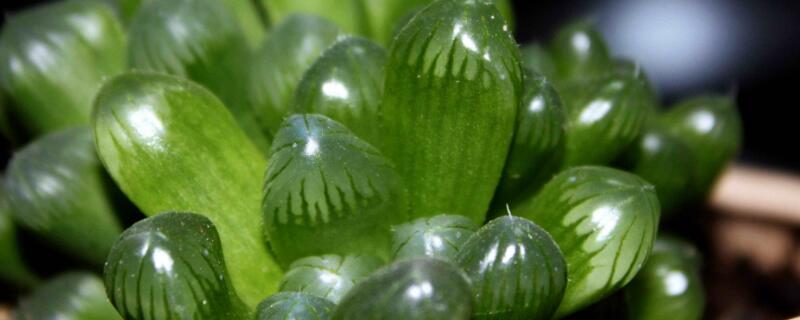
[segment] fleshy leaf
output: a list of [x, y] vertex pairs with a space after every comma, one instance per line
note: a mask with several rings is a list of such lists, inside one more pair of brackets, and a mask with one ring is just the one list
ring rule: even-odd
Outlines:
[[449, 261], [454, 261], [455, 257], [461, 250], [465, 242], [480, 226], [467, 217], [452, 215], [438, 215], [431, 217], [425, 217], [393, 227], [393, 243], [392, 250], [394, 260], [425, 257], [437, 258]]
[[555, 63], [550, 53], [541, 45], [537, 43], [526, 45], [521, 48], [521, 54], [523, 66], [535, 72], [544, 76], [549, 79], [554, 80], [557, 74]]
[[350, 37], [339, 41], [324, 52], [304, 75], [295, 93], [292, 113], [319, 113], [343, 124], [361, 138], [373, 143], [380, 139], [381, 131], [377, 125], [379, 120], [378, 111], [383, 92], [384, 71], [386, 60], [386, 52], [382, 47], [366, 39]]
[[230, 283], [218, 234], [212, 222], [201, 215], [186, 213], [164, 213], [138, 222], [124, 232], [114, 245], [105, 267], [104, 276], [107, 293], [115, 307], [125, 319], [146, 320], [170, 319], [250, 319], [245, 305], [236, 295]]
[[93, 122], [96, 147], [105, 167], [126, 195], [148, 216], [170, 211], [197, 212], [203, 214], [213, 222], [219, 232], [232, 281], [240, 297], [252, 307], [277, 288], [282, 272], [267, 251], [260, 222], [261, 183], [267, 163], [257, 148], [249, 141], [232, 116], [212, 93], [193, 83], [171, 76], [149, 73], [129, 73], [115, 78], [106, 83], [97, 97]]
[[370, 254], [386, 259], [390, 249], [390, 226], [407, 220], [407, 208], [405, 190], [391, 163], [374, 148], [354, 135], [339, 123], [320, 115], [295, 115], [287, 119], [274, 141], [264, 187], [263, 208], [264, 230], [273, 253], [282, 265], [288, 265], [295, 260], [306, 256], [324, 254]]
[[230, 12], [234, 14], [245, 36], [250, 47], [256, 48], [264, 40], [266, 33], [265, 17], [262, 17], [263, 9], [258, 1], [251, 0], [247, 1], [239, 0], [221, 0]]
[[0, 280], [23, 289], [28, 288], [34, 285], [38, 282], [38, 277], [28, 269], [23, 260], [19, 250], [15, 226], [11, 216], [10, 207], [4, 187], [0, 184]]
[[88, 124], [94, 96], [102, 81], [125, 70], [126, 36], [119, 21], [111, 8], [101, 2], [69, 0], [39, 6], [8, 18], [0, 36], [0, 84], [14, 102], [19, 119], [32, 134], [36, 135], [63, 128]]
[[595, 76], [609, 71], [612, 67], [612, 63], [609, 51], [603, 38], [592, 22], [585, 20], [581, 20], [569, 24], [561, 28], [557, 33], [550, 46], [550, 51], [554, 60], [559, 79], [571, 79]]
[[39, 286], [28, 296], [21, 300], [16, 315], [17, 319], [101, 320], [108, 320], [121, 319], [119, 315], [106, 297], [102, 281], [97, 276], [82, 272], [73, 272], [60, 275]]
[[297, 292], [280, 292], [269, 297], [260, 303], [257, 310], [256, 320], [284, 320], [288, 319], [297, 320], [330, 320], [335, 304], [328, 300], [309, 294]]
[[471, 280], [472, 290], [476, 302], [472, 319], [551, 319], [561, 302], [567, 282], [567, 266], [558, 246], [546, 231], [527, 219], [510, 216], [504, 216], [493, 220], [483, 227], [465, 243], [457, 258], [458, 264]]
[[556, 316], [561, 317], [599, 300], [625, 285], [635, 276], [649, 254], [657, 231], [660, 211], [654, 187], [637, 176], [623, 171], [604, 167], [584, 166], [565, 170], [548, 182], [537, 196], [515, 207], [513, 212], [534, 222], [549, 232], [559, 246], [566, 260], [569, 272], [566, 292]]
[[665, 113], [660, 120], [667, 128], [671, 132], [684, 142], [694, 154], [693, 174], [689, 186], [691, 199], [700, 201], [707, 195], [718, 177], [727, 164], [736, 154], [740, 146], [742, 137], [741, 128], [741, 121], [732, 98], [721, 96], [702, 96], [689, 99], [680, 103]]
[[522, 99], [518, 107], [517, 122], [514, 136], [499, 185], [493, 200], [494, 208], [504, 208], [505, 204], [524, 196], [531, 195], [553, 176], [560, 167], [564, 156], [565, 140], [564, 124], [565, 120], [563, 107], [559, 95], [549, 82], [540, 75], [526, 72]]
[[380, 259], [370, 256], [349, 256], [325, 255], [308, 257], [297, 260], [290, 266], [280, 286], [280, 291], [307, 293], [338, 303], [345, 294], [355, 285], [384, 264]]
[[660, 236], [656, 241], [649, 259], [633, 281], [625, 288], [624, 292], [628, 302], [629, 319], [656, 320], [680, 319], [691, 320], [702, 320], [705, 301], [705, 295], [698, 263], [698, 253], [695, 247], [689, 243], [679, 239], [667, 236]]
[[[42, 136], [16, 153], [11, 160], [4, 182], [15, 220], [21, 225], [59, 248], [96, 265], [102, 265], [112, 245], [122, 230], [120, 223], [115, 215], [112, 199], [113, 192], [94, 149], [91, 131], [86, 127], [61, 130]], [[91, 229], [91, 236], [87, 236], [86, 231]]]
[[397, 262], [381, 269], [354, 287], [343, 299], [334, 312], [333, 319], [340, 320], [354, 319], [375, 320], [403, 320], [408, 319], [445, 320], [463, 320], [470, 319], [473, 304], [469, 285], [463, 273], [451, 263], [436, 259], [424, 258]]
[[522, 78], [519, 59], [519, 51], [502, 18], [490, 1], [443, 0], [434, 2], [419, 13], [406, 25], [396, 38], [390, 50], [381, 114], [383, 135], [379, 147], [397, 166], [410, 191], [411, 214], [414, 218], [446, 213], [466, 216], [479, 223], [483, 221], [502, 170], [513, 133]]
[[239, 124], [258, 147], [264, 152], [269, 149], [270, 138], [264, 134], [255, 118], [254, 111], [246, 99], [246, 87], [241, 84], [247, 80], [246, 74], [248, 50], [244, 35], [233, 15], [220, 0], [172, 0], [168, 1], [153, 1], [143, 6], [131, 23], [130, 33], [129, 61], [132, 68], [140, 70], [158, 71], [187, 78], [204, 86], [216, 94], [227, 106]]
[[275, 134], [289, 112], [294, 92], [304, 74], [322, 53], [326, 49], [335, 42], [340, 33], [336, 25], [319, 17], [302, 15], [292, 15], [274, 28], [267, 39], [254, 55], [248, 85], [250, 104], [260, 125], [262, 130], [270, 136]]

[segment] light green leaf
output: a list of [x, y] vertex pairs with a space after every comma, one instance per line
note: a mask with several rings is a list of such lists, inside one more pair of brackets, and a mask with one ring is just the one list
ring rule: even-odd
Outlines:
[[342, 256], [334, 255], [322, 255], [303, 258], [295, 261], [289, 268], [281, 283], [280, 290], [283, 291], [308, 293], [329, 300], [334, 303], [339, 303], [342, 297], [355, 285], [384, 264], [381, 260], [371, 256], [357, 255]]
[[37, 276], [30, 271], [23, 260], [18, 246], [16, 228], [13, 222], [7, 197], [4, 187], [0, 184], [0, 280], [22, 289], [26, 289], [36, 284], [39, 280]]
[[587, 20], [579, 20], [566, 25], [557, 32], [549, 47], [556, 67], [558, 79], [566, 80], [596, 76], [607, 72], [612, 69], [612, 62], [608, 48], [603, 37], [592, 22]]
[[106, 297], [102, 281], [97, 276], [82, 272], [72, 272], [60, 275], [39, 286], [28, 296], [21, 299], [16, 314], [17, 319], [48, 319], [71, 320], [110, 320], [121, 319], [119, 315]]
[[393, 241], [392, 250], [394, 260], [425, 257], [437, 258], [449, 261], [453, 261], [462, 248], [464, 243], [480, 226], [467, 217], [452, 215], [438, 215], [431, 217], [425, 217], [393, 227]]
[[280, 292], [269, 297], [260, 303], [257, 310], [256, 320], [284, 320], [288, 319], [299, 320], [330, 320], [335, 304], [325, 299], [310, 294], [295, 292]]

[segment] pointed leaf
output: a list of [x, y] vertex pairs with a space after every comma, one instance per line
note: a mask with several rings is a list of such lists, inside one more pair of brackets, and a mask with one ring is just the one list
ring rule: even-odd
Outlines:
[[564, 156], [565, 141], [564, 124], [564, 111], [559, 95], [549, 82], [539, 74], [527, 73], [522, 98], [518, 107], [517, 122], [514, 136], [499, 185], [495, 195], [493, 207], [505, 209], [506, 204], [523, 196], [531, 195], [553, 176], [560, 167]]
[[355, 255], [345, 256], [331, 255], [305, 257], [292, 263], [283, 279], [280, 287], [281, 291], [291, 291], [307, 293], [329, 300], [334, 303], [338, 303], [345, 294], [355, 285], [384, 264], [381, 260], [371, 256]]
[[382, 128], [384, 132], [380, 149], [395, 162], [411, 193], [411, 212], [414, 217], [430, 216], [444, 213], [464, 215], [476, 222], [482, 222], [500, 175], [513, 132], [521, 82], [518, 49], [497, 9], [488, 1], [443, 0], [435, 2], [416, 15], [396, 38], [390, 51], [382, 112]]
[[198, 212], [209, 218], [219, 231], [222, 244], [234, 287], [245, 302], [254, 307], [266, 295], [275, 291], [282, 273], [267, 252], [260, 223], [261, 182], [266, 166], [265, 159], [237, 125], [233, 117], [212, 93], [193, 83], [174, 77], [150, 73], [129, 73], [111, 80], [105, 84], [97, 98], [93, 123], [97, 149], [105, 167], [123, 191], [145, 214], [150, 216], [168, 211]]
[[384, 70], [386, 59], [386, 53], [384, 49], [371, 41], [361, 38], [348, 37], [337, 42], [323, 53], [305, 74], [299, 85], [295, 94], [292, 113], [319, 113], [343, 124], [361, 138], [374, 143], [380, 139], [381, 131], [377, 126], [379, 120], [378, 111], [383, 92]]
[[258, 147], [265, 152], [269, 149], [269, 137], [264, 134], [256, 120], [252, 107], [247, 103], [245, 90], [242, 84], [246, 79], [246, 61], [248, 50], [244, 35], [231, 12], [218, 0], [172, 0], [170, 1], [154, 1], [143, 6], [132, 21], [130, 28], [130, 36], [129, 59], [131, 67], [141, 70], [157, 71], [187, 78], [197, 82], [215, 93], [231, 111], [239, 124]]
[[547, 232], [527, 219], [510, 216], [504, 216], [493, 220], [483, 227], [465, 243], [457, 258], [457, 263], [471, 280], [472, 290], [475, 301], [473, 319], [551, 319], [561, 302], [567, 282], [567, 272], [566, 263], [557, 245]]
[[676, 319], [697, 320], [702, 319], [705, 301], [705, 295], [698, 263], [698, 250], [688, 242], [674, 237], [662, 236], [657, 239], [649, 259], [637, 276], [624, 290], [628, 302], [629, 319], [658, 320]]
[[300, 320], [330, 320], [335, 304], [325, 299], [310, 294], [295, 292], [280, 292], [269, 297], [260, 303], [257, 310], [256, 320], [283, 320], [287, 319]]
[[17, 319], [102, 320], [108, 320], [121, 319], [119, 315], [106, 297], [101, 279], [94, 275], [82, 272], [73, 272], [60, 275], [38, 287], [28, 296], [21, 300], [16, 315]]
[[59, 129], [88, 123], [92, 106], [92, 99], [103, 80], [120, 73], [125, 69], [126, 36], [113, 11], [106, 4], [90, 1], [70, 0], [40, 6], [9, 17], [0, 37], [0, 84], [13, 100], [16, 112], [26, 128], [36, 135]]
[[695, 156], [693, 173], [690, 185], [690, 193], [693, 200], [702, 200], [709, 192], [714, 183], [726, 165], [736, 154], [740, 146], [742, 137], [741, 120], [732, 98], [720, 96], [702, 96], [689, 99], [680, 103], [663, 115], [660, 119], [667, 129], [680, 138], [692, 151]]
[[609, 51], [605, 42], [602, 36], [591, 21], [581, 20], [569, 24], [563, 27], [557, 32], [550, 46], [551, 53], [555, 63], [559, 79], [572, 79], [592, 76], [604, 73], [611, 69], [612, 64]]
[[38, 282], [37, 276], [32, 273], [25, 264], [23, 260], [18, 246], [15, 226], [11, 216], [10, 207], [4, 187], [0, 184], [0, 280], [22, 289], [26, 289], [34, 285]]
[[353, 288], [343, 299], [334, 312], [333, 319], [340, 320], [352, 319], [379, 320], [423, 319], [432, 320], [446, 319], [451, 320], [469, 320], [472, 309], [472, 299], [468, 282], [461, 271], [450, 263], [436, 259], [425, 258], [397, 262], [378, 271]]
[[268, 38], [254, 55], [248, 84], [250, 104], [254, 109], [255, 115], [263, 131], [271, 136], [275, 134], [290, 110], [291, 100], [296, 89], [303, 75], [325, 49], [334, 43], [339, 34], [338, 27], [330, 22], [314, 16], [292, 15], [275, 27]]
[[[15, 219], [20, 224], [59, 248], [96, 265], [102, 265], [111, 246], [122, 230], [120, 223], [115, 215], [112, 200], [112, 191], [95, 152], [91, 131], [86, 127], [62, 130], [42, 136], [16, 153], [11, 160], [4, 182]], [[92, 236], [86, 236], [86, 230], [92, 230]]]
[[219, 237], [212, 222], [201, 215], [186, 213], [165, 213], [138, 222], [124, 232], [115, 244], [108, 258], [104, 272], [106, 289], [111, 301], [124, 318], [140, 320], [175, 319], [249, 319], [249, 315], [243, 302], [236, 296], [227, 273]]
[[296, 259], [307, 256], [331, 253], [338, 254], [369, 254], [387, 259], [390, 247], [390, 226], [407, 220], [407, 208], [405, 191], [391, 163], [374, 148], [354, 135], [339, 123], [320, 115], [296, 115], [287, 119], [275, 139], [264, 185], [263, 215], [265, 230], [273, 252], [282, 265], [288, 265]]
[[561, 317], [599, 300], [625, 285], [635, 276], [649, 254], [657, 231], [660, 211], [654, 187], [635, 175], [606, 167], [585, 166], [568, 169], [559, 174], [546, 184], [537, 196], [515, 207], [513, 212], [536, 223], [550, 233], [559, 246], [567, 262], [569, 277], [565, 295], [556, 316]]
[[462, 248], [464, 243], [480, 226], [467, 217], [452, 215], [438, 215], [431, 217], [425, 217], [393, 227], [393, 240], [392, 251], [394, 260], [425, 257], [437, 258], [449, 261], [453, 261]]

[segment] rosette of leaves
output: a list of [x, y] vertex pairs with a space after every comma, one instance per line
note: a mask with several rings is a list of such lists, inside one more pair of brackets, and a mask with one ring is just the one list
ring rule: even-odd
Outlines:
[[258, 147], [265, 152], [269, 149], [270, 138], [265, 136], [255, 118], [253, 109], [247, 102], [244, 83], [247, 79], [246, 70], [249, 51], [244, 35], [234, 16], [220, 0], [169, 0], [167, 1], [151, 1], [143, 6], [137, 13], [131, 23], [130, 30], [129, 63], [132, 68], [142, 70], [157, 71], [190, 79], [204, 86], [216, 94], [230, 110], [239, 124]]
[[209, 218], [218, 230], [233, 285], [239, 295], [249, 306], [254, 307], [268, 294], [276, 291], [283, 273], [268, 252], [260, 223], [261, 184], [267, 163], [262, 154], [241, 129], [225, 106], [209, 91], [184, 79], [156, 73], [134, 72], [119, 76], [107, 82], [98, 94], [93, 122], [96, 148], [105, 167], [122, 191], [148, 216], [170, 211], [196, 212]]
[[108, 297], [119, 312], [126, 319], [146, 320], [169, 319], [250, 319], [249, 311], [233, 290], [226, 268], [219, 236], [212, 222], [201, 215], [186, 213], [165, 213], [138, 222], [124, 232], [114, 246], [108, 257], [104, 272], [104, 278]]
[[[87, 128], [81, 127], [58, 131], [40, 137], [14, 154], [9, 164], [4, 181], [5, 188], [14, 218], [20, 225], [68, 253], [96, 265], [102, 265], [110, 248], [122, 230], [114, 209], [113, 196], [116, 191], [108, 179], [95, 152], [91, 131]], [[86, 235], [87, 230], [92, 230], [90, 237]]]
[[353, 134], [344, 126], [322, 115], [295, 115], [288, 118], [274, 140], [264, 186], [263, 207], [264, 230], [272, 251], [280, 263], [286, 266], [301, 257], [323, 254], [368, 254], [387, 259], [390, 248], [390, 226], [407, 220], [406, 192], [392, 164], [373, 147]]
[[372, 256], [358, 255], [341, 256], [337, 255], [324, 255], [322, 256], [313, 256], [295, 260], [288, 269], [280, 285], [280, 291], [308, 293], [325, 299], [337, 304], [345, 294], [355, 285], [384, 264], [381, 260]]
[[426, 257], [437, 258], [454, 262], [456, 256], [461, 250], [464, 244], [480, 226], [467, 217], [452, 215], [438, 215], [436, 216], [419, 218], [409, 222], [392, 227], [393, 235], [392, 247], [393, 259], [398, 260]]
[[508, 215], [492, 220], [478, 231], [464, 245], [457, 257], [457, 263], [471, 280], [472, 290], [475, 303], [473, 319], [551, 319], [562, 300], [567, 281], [567, 270], [566, 263], [557, 245], [547, 232], [528, 220]]
[[287, 319], [308, 320], [327, 320], [331, 318], [332, 312], [336, 305], [330, 301], [310, 294], [298, 292], [280, 292], [269, 297], [260, 303], [256, 312], [255, 320], [283, 320]]
[[345, 296], [335, 310], [332, 319], [339, 320], [351, 319], [380, 320], [422, 319], [435, 320], [443, 319], [454, 320], [463, 320], [470, 319], [473, 302], [468, 281], [461, 271], [451, 263], [436, 259], [424, 258], [397, 262], [379, 270], [357, 285]]
[[23, 260], [19, 250], [15, 226], [11, 214], [9, 205], [4, 187], [0, 184], [0, 280], [13, 285], [19, 288], [28, 288], [34, 285], [38, 282], [38, 277], [28, 269]]
[[482, 223], [499, 179], [512, 137], [522, 83], [519, 52], [506, 24], [495, 7], [487, 1], [444, 0], [434, 2], [415, 15], [396, 37], [389, 51], [383, 103], [381, 107], [381, 127], [383, 133], [378, 146], [397, 166], [410, 191], [411, 214], [414, 218], [446, 213], [465, 216]]
[[562, 317], [599, 300], [627, 284], [641, 268], [649, 254], [658, 228], [660, 209], [654, 187], [636, 175], [611, 168], [592, 166], [583, 166], [565, 170], [557, 175], [534, 197], [513, 208], [513, 212], [536, 223], [547, 231], [558, 244], [565, 258], [569, 272], [566, 291], [556, 316]]
[[31, 294], [21, 299], [16, 314], [17, 319], [55, 319], [78, 320], [107, 320], [122, 319], [106, 297], [102, 280], [95, 275], [83, 272], [71, 272], [54, 277], [35, 289]]
[[99, 1], [68, 0], [42, 5], [8, 17], [0, 36], [0, 84], [14, 103], [16, 115], [30, 133], [36, 135], [68, 127], [87, 124], [91, 113], [92, 101], [102, 81], [125, 70], [126, 36], [120, 23], [111, 8]]
[[274, 27], [267, 39], [253, 55], [250, 68], [248, 86], [248, 101], [262, 130], [268, 137], [273, 137], [290, 111], [293, 95], [304, 74], [313, 64], [326, 48], [332, 45], [340, 34], [339, 28], [331, 22], [316, 16], [300, 15], [292, 15]]

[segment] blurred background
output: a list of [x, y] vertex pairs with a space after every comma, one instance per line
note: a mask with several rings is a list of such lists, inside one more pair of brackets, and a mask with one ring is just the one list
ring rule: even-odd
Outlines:
[[[791, 176], [800, 173], [799, 132], [800, 119], [797, 115], [800, 71], [800, 1], [784, 0], [688, 0], [536, 1], [518, 0], [514, 2], [516, 36], [519, 43], [547, 42], [559, 26], [578, 18], [592, 19], [606, 38], [613, 54], [632, 58], [641, 63], [667, 107], [684, 97], [705, 92], [730, 93], [736, 96], [744, 127], [744, 145], [738, 163], [766, 168]], [[750, 215], [734, 215], [712, 208], [692, 216], [700, 220], [698, 227], [685, 233], [702, 247], [705, 257], [704, 269], [709, 299], [708, 319], [778, 319], [800, 315], [800, 217], [761, 217], [757, 211]], [[5, 16], [25, 7], [44, 1], [6, 1], [1, 6]], [[55, 252], [49, 252], [33, 259], [51, 260], [68, 259]], [[4, 166], [11, 152], [9, 146], [0, 146], [0, 160]], [[0, 301], [12, 300], [15, 293], [0, 289]]]

